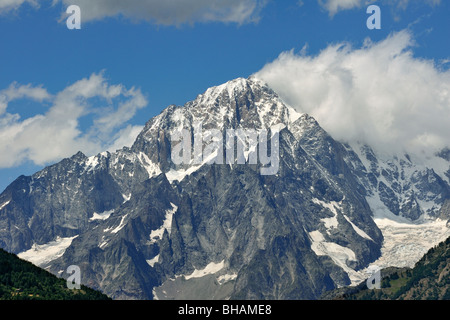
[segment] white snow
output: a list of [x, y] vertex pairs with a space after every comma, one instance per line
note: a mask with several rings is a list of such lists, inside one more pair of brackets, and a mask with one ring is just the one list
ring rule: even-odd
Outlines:
[[297, 112], [294, 108], [289, 105], [288, 106], [285, 102], [286, 107], [287, 106], [289, 114], [289, 121], [292, 123], [296, 121], [298, 119], [304, 114], [302, 113]]
[[[390, 187], [397, 197], [400, 204], [402, 205], [408, 202], [412, 193], [421, 197], [414, 197], [424, 214], [421, 218], [428, 219], [439, 211], [440, 205], [436, 203], [440, 196], [432, 191], [425, 193], [419, 188], [417, 184], [411, 182], [423, 179], [431, 169], [445, 181], [450, 182], [450, 180], [445, 174], [450, 168], [450, 162], [436, 156], [409, 154], [409, 158], [404, 154], [400, 152], [397, 154], [382, 154], [374, 152], [377, 162], [373, 163], [366, 158], [367, 149], [359, 143], [351, 143], [351, 148], [357, 155], [368, 172], [372, 171], [380, 176], [377, 177], [378, 182], [383, 182], [386, 186]], [[377, 187], [368, 190], [371, 195], [378, 193]], [[382, 173], [384, 171], [392, 173], [390, 177], [386, 178]], [[428, 179], [435, 179], [432, 175], [428, 175]], [[367, 179], [359, 179], [364, 184], [364, 180], [368, 183]], [[428, 183], [435, 183], [435, 181], [429, 180]]]
[[124, 194], [122, 194], [122, 196], [124, 200], [123, 204], [124, 203], [128, 202], [131, 198], [132, 194], [130, 193], [128, 196]]
[[[120, 231], [125, 226], [125, 222], [124, 224], [126, 217], [127, 219], [128, 214], [127, 212], [126, 216], [125, 214], [120, 221], [120, 223], [115, 229], [111, 230], [111, 233], [116, 233]], [[110, 231], [107, 229], [106, 229], [105, 230], [106, 233], [106, 230]]]
[[175, 110], [174, 111], [172, 115], [172, 120], [176, 122], [178, 122], [182, 121], [184, 117], [183, 114], [183, 109], [179, 108]]
[[378, 194], [378, 193], [371, 196], [367, 196], [366, 199], [373, 213], [375, 223], [377, 219], [387, 219], [395, 222], [404, 223], [412, 223], [406, 218], [394, 215], [386, 206], [381, 200]]
[[99, 243], [99, 248], [102, 249], [105, 247], [106, 247], [106, 246], [108, 243], [106, 240], [104, 241], [100, 244]]
[[400, 222], [401, 218], [396, 221], [388, 218], [378, 218], [374, 220], [382, 232], [384, 237], [384, 242], [381, 251], [381, 257], [372, 263], [366, 268], [357, 272], [348, 273], [353, 285], [356, 285], [367, 278], [376, 270], [391, 266], [396, 267], [407, 267], [412, 268], [423, 256], [430, 249], [446, 239], [450, 236], [450, 228], [446, 227], [446, 221], [440, 220], [414, 224], [414, 223]]
[[158, 263], [159, 261], [159, 257], [160, 255], [159, 254], [157, 255], [153, 258], [145, 261], [152, 267], [154, 267], [155, 263]]
[[185, 177], [191, 174], [201, 168], [203, 164], [202, 165], [192, 166], [185, 170], [176, 170], [176, 171], [172, 169], [166, 173], [166, 176], [169, 182], [171, 183], [176, 180], [178, 181], [182, 181]]
[[310, 238], [312, 242], [311, 249], [319, 256], [329, 256], [333, 261], [337, 265], [350, 275], [356, 272], [348, 266], [347, 261], [356, 261], [356, 256], [354, 252], [350, 249], [337, 244], [332, 242], [327, 242], [323, 236], [320, 231], [317, 230], [309, 233]]
[[432, 168], [436, 174], [437, 174], [445, 181], [450, 182], [450, 178], [446, 176], [446, 172], [450, 169], [450, 162], [440, 157], [435, 155], [423, 154], [410, 154], [410, 157], [417, 168], [422, 171], [427, 169], [427, 168], [431, 169]]
[[92, 170], [99, 164], [98, 157], [99, 156], [92, 156], [88, 158], [87, 159], [85, 165], [85, 170], [91, 171]]
[[176, 180], [178, 181], [182, 181], [186, 176], [190, 175], [199, 169], [204, 165], [214, 160], [217, 156], [217, 151], [213, 152], [209, 155], [209, 156], [204, 159], [200, 165], [192, 166], [185, 170], [174, 170], [172, 169], [167, 172], [166, 171], [166, 176], [169, 182], [171, 183]]
[[154, 287], [152, 290], [153, 300], [159, 300], [159, 299], [156, 293], [156, 288], [158, 287]]
[[170, 236], [172, 224], [172, 218], [178, 208], [175, 204], [171, 203], [172, 207], [172, 209], [167, 209], [165, 215], [165, 219], [162, 226], [156, 230], [152, 230], [150, 234], [150, 244], [152, 244], [156, 242], [161, 239], [162, 239], [164, 232], [164, 230], [167, 230]]
[[380, 258], [372, 264], [383, 268], [388, 266], [403, 267], [413, 267], [418, 260], [432, 247], [435, 246], [450, 236], [450, 229], [446, 225], [446, 221], [439, 219], [432, 221], [417, 224], [411, 223], [404, 223], [385, 218], [379, 218], [374, 220], [382, 232], [384, 237], [384, 242], [381, 251], [382, 253]]
[[[383, 169], [389, 172], [395, 172], [399, 174], [398, 179], [393, 175], [393, 181], [381, 174], [377, 180], [392, 188], [397, 197], [400, 204], [406, 203], [412, 193], [422, 196], [415, 199], [424, 213], [420, 218], [414, 221], [404, 217], [393, 214], [380, 198], [377, 188], [368, 189], [369, 194], [366, 198], [373, 213], [373, 219], [384, 236], [384, 240], [381, 250], [381, 257], [359, 273], [352, 280], [365, 279], [371, 270], [390, 266], [401, 267], [412, 267], [431, 247], [435, 246], [450, 236], [450, 229], [446, 225], [446, 221], [432, 218], [431, 213], [437, 213], [440, 206], [436, 202], [438, 195], [432, 192], [423, 193], [412, 181], [418, 180], [427, 175], [427, 171], [433, 169], [443, 180], [450, 181], [444, 174], [449, 168], [449, 162], [441, 158], [434, 156], [418, 155], [410, 154], [408, 159], [405, 155], [400, 153], [396, 155], [373, 153], [378, 161], [374, 164], [366, 158], [364, 148], [361, 144], [353, 143], [351, 146], [367, 170], [382, 173]], [[395, 182], [400, 190], [407, 189], [408, 192], [397, 192], [396, 188], [392, 187]], [[364, 184], [364, 179], [360, 181]], [[432, 174], [429, 178], [433, 179]]]
[[232, 80], [220, 85], [214, 87], [208, 88], [204, 94], [200, 95], [197, 100], [201, 105], [209, 105], [213, 104], [217, 100], [219, 96], [226, 92], [229, 98], [233, 98], [236, 92], [240, 92], [246, 85], [247, 81], [243, 78], [238, 78], [233, 80]]
[[350, 223], [353, 228], [357, 233], [358, 234], [362, 237], [372, 241], [374, 240], [369, 236], [361, 229], [357, 226], [345, 215], [344, 214], [344, 218]]
[[0, 210], [1, 210], [9, 204], [11, 200], [8, 201], [4, 203], [5, 204], [0, 205]]
[[53, 241], [46, 244], [39, 245], [37, 244], [33, 244], [32, 248], [28, 250], [18, 254], [19, 258], [26, 260], [40, 267], [46, 265], [52, 261], [62, 256], [67, 248], [71, 245], [72, 241], [78, 236], [64, 238], [58, 237]]
[[286, 128], [286, 125], [282, 123], [277, 123], [279, 124], [276, 124], [270, 127], [270, 128], [272, 131], [272, 138], [275, 133], [275, 132], [279, 132], [285, 128]]
[[109, 218], [110, 216], [115, 210], [109, 210], [111, 211], [106, 211], [102, 213], [98, 213], [94, 212], [92, 217], [88, 220], [90, 221], [101, 220], [105, 220]]
[[313, 197], [312, 201], [317, 204], [323, 206], [321, 207], [328, 208], [334, 215], [335, 216], [329, 218], [325, 218], [321, 219], [328, 231], [338, 226], [337, 213], [338, 215], [337, 208], [340, 208], [340, 204], [334, 201], [332, 201], [329, 203], [323, 201]]
[[366, 268], [357, 272], [350, 272], [349, 276], [352, 281], [352, 285], [355, 285], [366, 279], [372, 274], [374, 270], [391, 266], [396, 267], [414, 267], [415, 263], [420, 260], [427, 251], [441, 242], [450, 237], [450, 228], [446, 227], [447, 221], [439, 219], [433, 220], [424, 220], [412, 222], [406, 218], [394, 215], [384, 204], [379, 198], [378, 194], [366, 198], [374, 214], [374, 221], [383, 234], [384, 240], [381, 250], [381, 256]]
[[184, 279], [188, 280], [192, 278], [199, 278], [203, 277], [207, 275], [214, 274], [218, 272], [224, 268], [225, 264], [225, 260], [224, 260], [218, 263], [210, 262], [204, 269], [198, 270], [194, 270], [194, 272], [189, 275], [184, 275]]
[[237, 274], [225, 274], [218, 277], [217, 280], [220, 285], [222, 285], [227, 282], [234, 280], [237, 278]]
[[266, 127], [265, 121], [265, 117], [270, 111], [272, 104], [266, 102], [266, 103], [257, 102], [256, 105], [258, 109], [258, 113], [262, 127]]
[[159, 175], [162, 172], [159, 166], [151, 161], [147, 155], [141, 152], [140, 151], [138, 158], [141, 163], [146, 170], [148, 174], [149, 178]]

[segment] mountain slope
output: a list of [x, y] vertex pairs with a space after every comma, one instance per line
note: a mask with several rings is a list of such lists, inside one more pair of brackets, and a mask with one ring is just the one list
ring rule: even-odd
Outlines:
[[[212, 264], [224, 264], [216, 276], [237, 283], [228, 294], [233, 297], [284, 299], [282, 298], [313, 298], [336, 285], [350, 283], [348, 275], [334, 265], [333, 260], [321, 252], [320, 257], [311, 251], [311, 232], [321, 224], [328, 240], [343, 243], [335, 246], [350, 246], [348, 257], [334, 259], [345, 266], [346, 259], [352, 258], [354, 268], [378, 256], [376, 241], [381, 242], [381, 236], [370, 218], [370, 212], [363, 198], [339, 186], [335, 179], [340, 172], [330, 172], [304, 151], [291, 131], [284, 128], [280, 133], [280, 162], [279, 175], [262, 177], [253, 165], [205, 165], [198, 167], [169, 163], [167, 155], [170, 145], [169, 136], [173, 130], [183, 127], [193, 131], [196, 115], [219, 113], [233, 129], [239, 123], [259, 128], [266, 122], [273, 125], [286, 123], [296, 135], [319, 128], [318, 124], [307, 115], [294, 117], [295, 111], [284, 105], [272, 91], [258, 82], [239, 79], [220, 88], [213, 89], [182, 108], [167, 109], [159, 116], [151, 120], [138, 138], [132, 150], [146, 154], [152, 162], [157, 161], [166, 173], [152, 178], [144, 183], [145, 187], [136, 189], [129, 201], [118, 209], [94, 231], [79, 236], [72, 244], [78, 247], [77, 254], [91, 255], [100, 248], [105, 252], [115, 249], [116, 239], [125, 239], [135, 246], [153, 266], [134, 260], [133, 264], [149, 270], [145, 273], [158, 281], [151, 292], [141, 287], [140, 296], [166, 298], [162, 293], [167, 285], [183, 276], [187, 276]], [[295, 289], [301, 284], [311, 290], [288, 290], [280, 283], [280, 292], [274, 292], [269, 281], [263, 291], [260, 283], [248, 280], [254, 266], [260, 267], [259, 260], [282, 239], [290, 244], [291, 255], [290, 268], [301, 268], [306, 276], [290, 275], [298, 280]], [[160, 239], [153, 241], [149, 235], [163, 224], [163, 216], [155, 218], [176, 207], [169, 233], [163, 232]], [[342, 209], [326, 208], [329, 201], [350, 209], [346, 215], [374, 238], [355, 241], [361, 237], [343, 216]], [[320, 218], [335, 217], [340, 220], [344, 231], [329, 234]], [[55, 273], [69, 261], [77, 261], [77, 256], [69, 255], [69, 250], [62, 258], [53, 262], [52, 269]], [[215, 116], [203, 120], [202, 127], [227, 128]], [[287, 276], [284, 271], [278, 275], [265, 272], [262, 276], [268, 279]], [[124, 227], [112, 238], [105, 230], [116, 230], [120, 225]], [[150, 213], [145, 206], [151, 204], [159, 207]], [[322, 139], [332, 140], [322, 129]], [[340, 157], [340, 169], [345, 168], [345, 162]], [[156, 197], [154, 189], [164, 188]], [[298, 248], [303, 248], [304, 254], [298, 255]], [[183, 174], [193, 167], [191, 174]], [[129, 298], [121, 294], [115, 298]], [[92, 241], [94, 232], [98, 240]], [[316, 246], [328, 243], [324, 240]], [[365, 216], [358, 215], [366, 210]], [[355, 180], [350, 178], [342, 183]]]
[[[328, 290], [358, 282], [366, 277], [364, 270], [386, 252], [390, 262], [396, 250], [384, 250], [395, 232], [381, 223], [397, 218], [419, 230], [424, 230], [419, 221], [431, 222], [432, 243], [443, 237], [449, 229], [444, 226], [434, 227], [438, 217], [445, 218], [445, 205], [449, 188], [448, 181], [439, 174], [415, 175], [416, 179], [398, 189], [400, 173], [393, 171], [380, 172], [389, 160], [380, 159], [366, 146], [364, 155], [358, 148], [335, 141], [310, 115], [298, 113], [284, 102], [264, 83], [254, 78], [239, 78], [208, 90], [183, 106], [170, 106], [148, 122], [132, 147], [88, 157], [79, 153], [29, 177], [20, 177], [0, 195], [0, 246], [58, 274], [72, 264], [80, 265], [84, 282], [116, 299], [236, 298], [247, 299], [315, 299]], [[252, 153], [243, 137], [233, 138], [233, 149], [225, 142], [228, 132], [239, 129], [269, 132], [267, 144], [271, 155], [270, 162], [250, 162], [251, 157], [264, 146], [261, 140]], [[172, 138], [178, 132], [185, 132], [190, 137], [193, 154], [188, 161], [176, 162], [173, 157], [176, 144]], [[415, 191], [417, 206], [404, 204], [397, 212], [393, 203], [400, 203], [410, 189]], [[242, 155], [246, 164], [238, 163], [238, 145], [242, 142], [247, 148]], [[278, 169], [272, 174], [264, 175], [262, 169], [270, 167]], [[433, 210], [423, 211], [432, 204]], [[388, 216], [388, 220], [373, 219]], [[234, 157], [226, 158], [231, 150]], [[203, 158], [194, 152], [202, 151]]]
[[65, 281], [56, 277], [48, 272], [1, 249], [0, 250], [0, 300], [106, 300], [110, 298], [99, 292], [83, 286], [79, 289], [68, 289]]

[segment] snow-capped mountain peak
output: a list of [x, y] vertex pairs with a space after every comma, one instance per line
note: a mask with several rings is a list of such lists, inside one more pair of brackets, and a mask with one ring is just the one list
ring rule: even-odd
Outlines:
[[[409, 263], [419, 258], [416, 254], [448, 234], [446, 223], [450, 216], [449, 173], [445, 156], [433, 161], [439, 168], [416, 162], [414, 158], [406, 155], [389, 158], [379, 155], [368, 146], [342, 143], [333, 139], [311, 115], [298, 113], [262, 81], [252, 77], [236, 79], [209, 89], [183, 106], [169, 106], [147, 123], [132, 147], [88, 157], [79, 153], [28, 177], [21, 176], [0, 195], [0, 246], [37, 262], [42, 260], [55, 274], [73, 264], [81, 266], [85, 281], [116, 298], [179, 298], [195, 287], [197, 297], [211, 297], [243, 299], [312, 299], [331, 289], [364, 279], [365, 269], [375, 262], [380, 264], [404, 260]], [[221, 148], [207, 154], [212, 141], [204, 140], [205, 134], [220, 140], [228, 130], [246, 129], [258, 132], [270, 129], [270, 156], [277, 156], [277, 174], [263, 175], [259, 169], [267, 162], [250, 163], [251, 155], [261, 150], [261, 143], [243, 151], [244, 163], [214, 162]], [[176, 132], [187, 132], [193, 150], [201, 151], [203, 158], [197, 159], [195, 153], [186, 162], [176, 163], [173, 151], [180, 144], [172, 138]], [[46, 259], [37, 259], [37, 254], [45, 254]], [[418, 241], [426, 234], [428, 241]]]

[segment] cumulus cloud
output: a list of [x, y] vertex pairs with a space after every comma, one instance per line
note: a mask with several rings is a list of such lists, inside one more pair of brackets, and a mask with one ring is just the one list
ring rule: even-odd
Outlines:
[[98, 0], [94, 1], [90, 0], [54, 0], [54, 2], [62, 2], [66, 7], [70, 5], [77, 5], [80, 7], [83, 21], [99, 20], [107, 17], [122, 16], [133, 19], [150, 21], [162, 25], [180, 25], [186, 23], [218, 21], [216, 22], [231, 22], [241, 24], [257, 20], [260, 9], [265, 5], [266, 0], [194, 0], [190, 1], [182, 0], [163, 1], [157, 0]]
[[[147, 106], [147, 100], [139, 90], [134, 88], [128, 89], [121, 85], [114, 85], [108, 84], [102, 73], [93, 73], [90, 77], [78, 81], [54, 95], [50, 95], [42, 86], [20, 85], [14, 83], [0, 92], [0, 168], [14, 167], [28, 160], [39, 165], [43, 165], [71, 155], [80, 150], [89, 155], [109, 149], [113, 146], [119, 148], [125, 145], [130, 145], [141, 127], [129, 125], [128, 121], [133, 117], [137, 110]], [[12, 114], [7, 111], [9, 103], [19, 98], [40, 101], [47, 100], [52, 104], [45, 114], [37, 114], [23, 120], [19, 114]], [[87, 128], [81, 129], [80, 123], [86, 117], [93, 117], [92, 124]]]
[[346, 43], [332, 44], [315, 56], [297, 54], [292, 51], [282, 53], [277, 59], [256, 73], [257, 77], [266, 81], [286, 102], [300, 111], [310, 114], [335, 138], [342, 141], [367, 143], [382, 152], [410, 152], [418, 154], [424, 151], [433, 152], [450, 145], [450, 71], [444, 66], [433, 61], [417, 58], [413, 56], [414, 39], [410, 32], [402, 31], [393, 34], [376, 44], [367, 39], [362, 47], [356, 49]]

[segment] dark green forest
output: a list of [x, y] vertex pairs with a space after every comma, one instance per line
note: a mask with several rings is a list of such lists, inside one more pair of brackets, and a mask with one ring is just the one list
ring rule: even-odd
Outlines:
[[81, 289], [68, 289], [66, 280], [57, 277], [47, 271], [36, 266], [31, 263], [21, 259], [15, 255], [0, 249], [0, 300], [108, 300], [109, 298], [100, 292], [81, 285]]

